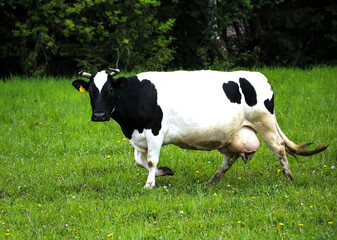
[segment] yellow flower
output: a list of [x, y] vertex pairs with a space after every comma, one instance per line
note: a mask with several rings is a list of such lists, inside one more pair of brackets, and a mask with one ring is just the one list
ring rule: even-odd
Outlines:
[[60, 135], [64, 134], [62, 133], [64, 132], [59, 132]]
[[239, 224], [241, 224], [241, 221], [236, 222]]
[[105, 159], [110, 159], [112, 157], [109, 155], [105, 157], [107, 158]]
[[115, 234], [111, 233], [106, 236], [109, 237], [109, 238], [113, 236]]
[[303, 227], [303, 224], [298, 224], [299, 227]]
[[313, 208], [312, 204], [311, 206], [310, 204], [310, 208]]
[[284, 223], [279, 223], [279, 226], [284, 226]]
[[330, 225], [334, 223], [332, 221], [327, 223], [330, 224]]
[[278, 168], [277, 173], [279, 173], [283, 170], [279, 169]]
[[326, 166], [328, 165], [324, 165], [324, 168], [328, 167]]
[[117, 143], [120, 143], [122, 141], [118, 140]]
[[10, 234], [11, 233], [7, 232], [6, 231], [5, 236], [9, 236]]
[[232, 185], [228, 184], [227, 187], [230, 187]]
[[200, 171], [196, 171], [197, 175], [199, 172]]
[[216, 196], [218, 194], [215, 193], [212, 195]]

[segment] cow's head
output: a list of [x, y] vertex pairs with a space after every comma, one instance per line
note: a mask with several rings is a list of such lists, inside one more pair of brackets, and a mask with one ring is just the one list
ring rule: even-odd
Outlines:
[[92, 121], [109, 121], [111, 115], [115, 109], [115, 100], [116, 102], [115, 91], [116, 89], [120, 89], [126, 82], [126, 78], [122, 77], [117, 79], [112, 78], [121, 71], [117, 69], [108, 69], [112, 71], [110, 74], [105, 71], [103, 71], [92, 74], [84, 72], [78, 73], [82, 76], [90, 79], [88, 82], [81, 79], [74, 80], [72, 84], [75, 88], [81, 92], [89, 92], [92, 109]]

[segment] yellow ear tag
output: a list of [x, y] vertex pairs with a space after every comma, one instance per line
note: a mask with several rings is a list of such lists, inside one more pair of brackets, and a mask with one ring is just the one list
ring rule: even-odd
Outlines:
[[81, 85], [79, 89], [80, 92], [86, 92], [86, 89]]

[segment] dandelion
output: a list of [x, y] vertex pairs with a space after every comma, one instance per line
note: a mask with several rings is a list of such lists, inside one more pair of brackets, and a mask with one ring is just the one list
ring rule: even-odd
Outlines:
[[6, 231], [5, 236], [10, 236], [10, 234], [11, 233], [7, 232]]
[[327, 223], [330, 225], [332, 225], [334, 223], [331, 221]]
[[239, 224], [241, 224], [241, 221], [236, 222]]
[[200, 171], [196, 171], [197, 175], [199, 172]]
[[64, 132], [59, 132], [60, 135], [64, 134], [62, 133]]
[[106, 159], [110, 159], [111, 157], [112, 156], [108, 155], [107, 154]]
[[298, 224], [299, 227], [303, 227], [303, 224]]
[[123, 138], [123, 141], [127, 140], [125, 139], [127, 138]]
[[230, 187], [232, 185], [228, 184], [227, 187]]
[[110, 238], [115, 234], [111, 233], [106, 236]]
[[277, 173], [279, 173], [283, 170], [279, 169], [278, 168]]
[[310, 208], [313, 208], [312, 204], [311, 206], [310, 204]]
[[122, 141], [118, 140], [117, 143], [120, 143]]
[[328, 167], [326, 166], [328, 165], [324, 165], [324, 168]]
[[284, 223], [279, 223], [279, 226], [284, 226]]
[[182, 211], [181, 210], [179, 214], [181, 215], [185, 212]]
[[217, 196], [216, 192], [215, 194], [214, 192], [213, 196]]

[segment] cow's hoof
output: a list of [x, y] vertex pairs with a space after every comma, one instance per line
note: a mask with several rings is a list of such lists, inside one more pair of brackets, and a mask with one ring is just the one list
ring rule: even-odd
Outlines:
[[152, 189], [156, 186], [151, 184], [146, 183], [146, 184], [143, 188], [143, 189], [148, 190]]
[[205, 186], [213, 184], [219, 180], [220, 179], [212, 179], [214, 178], [211, 179], [203, 184], [205, 185]]
[[163, 176], [170, 175], [174, 175], [174, 173], [170, 168], [166, 167], [157, 167], [156, 177], [157, 176]]

